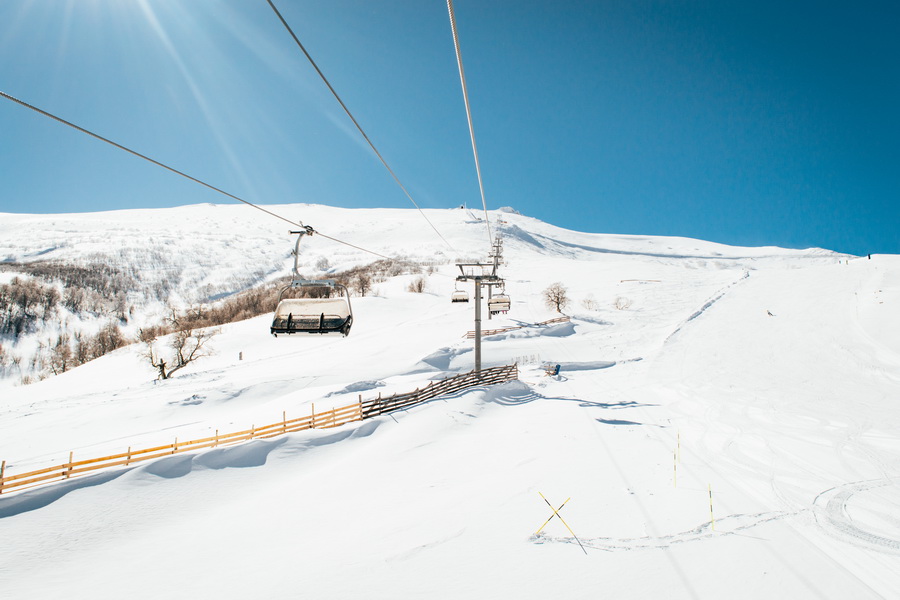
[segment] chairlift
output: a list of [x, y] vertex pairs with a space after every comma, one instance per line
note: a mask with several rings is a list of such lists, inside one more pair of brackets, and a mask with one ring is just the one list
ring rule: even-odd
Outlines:
[[[312, 235], [315, 231], [310, 227], [306, 227], [303, 231], [295, 232], [298, 236], [294, 252], [294, 264], [291, 283], [281, 290], [270, 331], [275, 338], [280, 334], [293, 334], [300, 333], [326, 335], [348, 335], [352, 324], [353, 318], [348, 289], [332, 279], [308, 280], [301, 277], [298, 270], [299, 246], [303, 235]], [[341, 292], [341, 297], [295, 298], [284, 298], [285, 292], [295, 288], [324, 288]]]
[[468, 291], [456, 289], [451, 296], [451, 302], [454, 303], [460, 302], [469, 303], [469, 295]]
[[491, 315], [495, 315], [501, 313], [507, 313], [510, 309], [511, 302], [509, 296], [504, 293], [502, 293], [492, 297], [488, 301], [488, 310]]

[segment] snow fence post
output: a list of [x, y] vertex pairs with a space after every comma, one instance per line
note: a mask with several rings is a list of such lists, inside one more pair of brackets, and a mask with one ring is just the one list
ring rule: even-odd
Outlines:
[[131, 446], [129, 446], [127, 452], [126, 460], [125, 464], [126, 466], [129, 465], [131, 458]]
[[3, 490], [4, 484], [4, 480], [3, 482], [5, 472], [6, 462], [4, 459], [0, 465], [0, 493], [1, 495]]
[[316, 416], [315, 412], [314, 403], [311, 403], [311, 428], [315, 428], [315, 416]]
[[73, 455], [73, 451], [70, 451], [69, 460], [67, 466], [67, 468], [64, 475], [64, 479], [68, 479], [70, 476], [72, 469]]
[[286, 433], [286, 411], [283, 411], [283, 434]]

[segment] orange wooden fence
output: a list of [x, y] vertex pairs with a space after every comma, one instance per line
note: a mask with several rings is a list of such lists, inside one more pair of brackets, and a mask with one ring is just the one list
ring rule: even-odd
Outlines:
[[12, 475], [6, 475], [6, 461], [0, 462], [0, 494], [23, 490], [39, 485], [61, 481], [103, 469], [131, 464], [186, 452], [232, 445], [255, 439], [264, 439], [315, 428], [331, 428], [403, 408], [440, 396], [476, 386], [500, 383], [517, 379], [517, 365], [508, 365], [450, 377], [410, 393], [363, 401], [361, 395], [359, 401], [353, 404], [316, 413], [314, 403], [308, 416], [288, 419], [283, 411], [282, 421], [237, 432], [220, 434], [217, 429], [214, 436], [181, 442], [176, 438], [173, 443], [149, 448], [133, 449], [129, 447], [126, 452], [108, 456], [74, 461], [74, 453], [70, 453], [68, 461], [59, 465]]

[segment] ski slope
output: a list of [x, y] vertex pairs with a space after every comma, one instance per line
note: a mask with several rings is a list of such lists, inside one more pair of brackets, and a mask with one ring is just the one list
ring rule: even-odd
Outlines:
[[[484, 323], [485, 329], [533, 323], [557, 316], [543, 305], [540, 291], [557, 280], [569, 288], [571, 323], [525, 328], [484, 339], [484, 366], [520, 361], [520, 382], [472, 390], [364, 422], [168, 458], [0, 498], [0, 588], [6, 598], [312, 597], [323, 598], [548, 598], [897, 598], [900, 587], [900, 311], [900, 257], [853, 258], [818, 249], [738, 248], [689, 239], [589, 234], [563, 230], [521, 215], [500, 213], [510, 314]], [[412, 210], [348, 210], [306, 205], [266, 207], [291, 214], [327, 234], [379, 253], [438, 263], [423, 295], [406, 292], [409, 274], [376, 285], [376, 295], [352, 299], [356, 320], [349, 338], [271, 338], [268, 315], [229, 325], [213, 340], [215, 355], [192, 364], [170, 381], [156, 382], [139, 346], [127, 347], [54, 378], [29, 386], [4, 388], [0, 405], [0, 454], [11, 474], [76, 458], [249, 427], [357, 400], [412, 389], [473, 366], [472, 305], [449, 303], [457, 258], [483, 258], [488, 246], [483, 222], [466, 210], [425, 211], [455, 249], [449, 249]], [[152, 269], [197, 269], [177, 292], [186, 300], [198, 286], [285, 273], [292, 241], [267, 216], [244, 207], [204, 205], [161, 210], [49, 216], [5, 215], [0, 223], [0, 258], [19, 261], [38, 256], [72, 260], [157, 254]], [[302, 260], [309, 269], [324, 255], [338, 269], [375, 260], [357, 250], [313, 237]], [[535, 535], [552, 513], [540, 493], [555, 505], [577, 538], [555, 517]], [[541, 361], [563, 365], [559, 378], [544, 375]], [[581, 306], [590, 295], [597, 308]]]

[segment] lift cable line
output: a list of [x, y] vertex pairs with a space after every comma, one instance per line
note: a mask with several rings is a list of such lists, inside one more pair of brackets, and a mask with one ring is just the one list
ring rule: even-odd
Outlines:
[[345, 112], [365, 140], [406, 196], [445, 244], [454, 252], [458, 252], [444, 237], [422, 210], [399, 179], [349, 110], [335, 90], [287, 22], [271, 0], [266, 0], [293, 39]]
[[109, 139], [92, 132], [10, 95], [0, 90], [1, 96], [45, 116], [122, 150], [199, 184], [219, 193], [260, 210], [274, 217], [287, 222], [293, 225], [302, 224], [283, 217], [212, 185], [206, 183], [183, 172], [164, 164], [145, 155], [130, 149]]
[[473, 125], [469, 100], [460, 47], [454, 10], [452, 0], [447, 0], [448, 9], [453, 38], [465, 106], [472, 145], [476, 169], [481, 197], [485, 215], [489, 245], [493, 245], [493, 237], [491, 231], [489, 218], [486, 203], [483, 183]]
[[[300, 221], [294, 221], [259, 206], [167, 165], [72, 123], [4, 92], [0, 91], [1, 96], [58, 122], [131, 154], [214, 191], [245, 204], [295, 226], [307, 227]], [[324, 238], [391, 261], [400, 262], [410, 262], [390, 257], [361, 247], [324, 234], [316, 230], [315, 233]]]

